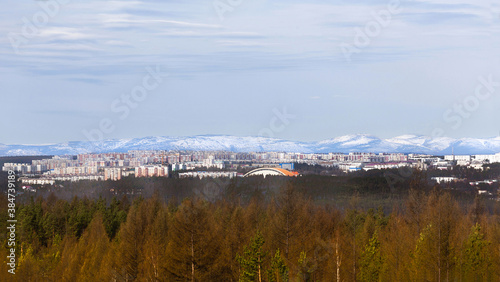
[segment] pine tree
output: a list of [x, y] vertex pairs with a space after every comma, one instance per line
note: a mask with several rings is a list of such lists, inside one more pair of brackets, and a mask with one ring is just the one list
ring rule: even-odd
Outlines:
[[317, 269], [317, 266], [313, 260], [312, 260], [307, 257], [307, 253], [304, 251], [302, 251], [298, 260], [299, 272], [299, 280], [302, 281], [314, 281], [312, 277], [312, 273]]
[[76, 196], [72, 201], [69, 208], [68, 223], [69, 232], [78, 238], [82, 235], [85, 229], [90, 224], [93, 214], [93, 210], [92, 203], [88, 198], [78, 199]]
[[463, 248], [463, 261], [464, 278], [468, 281], [490, 281], [490, 271], [491, 261], [490, 256], [488, 249], [490, 243], [484, 239], [484, 235], [481, 231], [481, 227], [477, 222], [472, 228], [471, 232], [468, 239], [465, 244]]
[[271, 265], [269, 270], [268, 268], [268, 281], [271, 282], [287, 282], [288, 280], [288, 274], [289, 270], [280, 254], [280, 250], [278, 249], [277, 249], [275, 254], [271, 261]]
[[382, 256], [380, 250], [380, 243], [377, 233], [375, 233], [366, 246], [360, 258], [360, 266], [359, 279], [362, 281], [379, 281], [379, 277], [381, 273], [383, 262]]
[[238, 280], [245, 282], [262, 281], [263, 271], [263, 262], [267, 254], [261, 249], [265, 242], [263, 237], [259, 230], [253, 238], [252, 237], [250, 244], [244, 248], [243, 256], [237, 255], [236, 259], [240, 265], [240, 279]]
[[114, 197], [113, 197], [109, 206], [106, 210], [104, 214], [104, 220], [106, 231], [110, 239], [113, 239], [118, 231], [122, 223], [125, 222], [127, 215], [127, 211], [123, 209], [123, 205]]

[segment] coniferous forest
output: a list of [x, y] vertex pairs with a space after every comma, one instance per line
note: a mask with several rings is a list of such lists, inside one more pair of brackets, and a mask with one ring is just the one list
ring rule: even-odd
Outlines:
[[[335, 198], [312, 192], [322, 188], [316, 182], [305, 179], [276, 181], [277, 190], [248, 190], [244, 195], [231, 188], [234, 193], [219, 197], [207, 197], [207, 193], [189, 195], [183, 198], [165, 197], [165, 192], [150, 183], [154, 189], [151, 195], [97, 197], [77, 196], [70, 199], [59, 198], [53, 191], [48, 195], [28, 198], [17, 206], [17, 266], [15, 276], [7, 272], [7, 247], [1, 249], [0, 281], [500, 281], [500, 203], [488, 201], [478, 196], [470, 196], [468, 200], [442, 187], [431, 187], [423, 180], [415, 177], [406, 182], [407, 189], [399, 191], [398, 197], [386, 197], [383, 206], [368, 208], [365, 202], [374, 200], [363, 189], [350, 193], [349, 199], [342, 205], [337, 204]], [[2, 239], [6, 243], [7, 198], [0, 198]], [[376, 180], [369, 178], [354, 179], [355, 187], [370, 187], [379, 193]]]

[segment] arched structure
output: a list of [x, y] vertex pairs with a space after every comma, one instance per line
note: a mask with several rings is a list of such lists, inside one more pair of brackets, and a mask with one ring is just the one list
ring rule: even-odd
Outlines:
[[290, 176], [288, 177], [294, 176], [298, 176], [298, 172], [292, 172], [284, 169], [278, 168], [257, 168], [245, 174], [244, 177], [259, 175], [265, 177], [269, 175], [274, 176]]

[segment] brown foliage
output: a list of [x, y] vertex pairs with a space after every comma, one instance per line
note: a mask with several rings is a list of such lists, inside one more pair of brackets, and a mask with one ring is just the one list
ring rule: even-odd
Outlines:
[[[350, 209], [342, 211], [332, 207], [315, 205], [288, 184], [269, 202], [264, 202], [260, 196], [243, 205], [222, 200], [215, 203], [199, 200], [186, 199], [178, 206], [174, 204], [166, 205], [155, 196], [151, 199], [135, 201], [127, 211], [126, 221], [120, 225], [118, 235], [110, 240], [106, 232], [105, 218], [97, 204], [86, 202], [83, 207], [78, 201], [74, 202], [73, 208], [81, 207], [82, 211], [91, 210], [91, 221], [78, 238], [71, 228], [61, 237], [58, 232], [38, 234], [37, 228], [30, 231], [19, 248], [18, 267], [16, 277], [8, 273], [4, 262], [0, 268], [0, 281], [212, 281], [238, 281], [242, 270], [236, 258], [251, 241], [252, 235], [261, 230], [265, 242], [261, 249], [268, 254], [262, 263], [264, 274], [270, 269], [272, 256], [279, 249], [287, 270], [290, 281], [357, 281], [362, 271], [373, 274], [369, 278], [381, 281], [457, 281], [471, 277], [469, 271], [471, 263], [483, 263], [486, 265], [474, 265], [474, 271], [487, 269], [490, 281], [500, 281], [500, 213], [489, 214], [479, 199], [469, 207], [460, 207], [450, 194], [439, 191], [411, 190], [405, 205], [387, 216], [380, 210], [360, 210], [356, 203], [363, 200], [361, 195], [354, 201]], [[55, 218], [68, 224], [69, 204], [51, 197], [40, 204], [45, 218]], [[475, 247], [471, 238], [481, 239], [479, 260], [473, 260], [470, 249]], [[471, 227], [481, 226], [480, 235], [472, 238]], [[46, 236], [46, 245], [40, 243], [39, 236]], [[0, 254], [5, 262], [6, 249], [1, 249]], [[416, 180], [411, 184], [421, 188], [422, 183]], [[376, 263], [365, 260], [371, 257], [377, 257]], [[263, 281], [267, 280], [267, 275], [261, 275]]]

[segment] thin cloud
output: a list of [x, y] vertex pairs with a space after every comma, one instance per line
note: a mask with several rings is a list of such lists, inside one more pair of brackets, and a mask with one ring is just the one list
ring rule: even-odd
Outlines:
[[146, 19], [134, 17], [133, 15], [127, 14], [100, 14], [103, 23], [120, 24], [136, 24], [149, 25], [155, 23], [167, 24], [177, 26], [189, 27], [206, 28], [221, 28], [220, 25], [191, 22], [174, 20], [156, 19]]
[[72, 40], [76, 40], [89, 39], [99, 37], [94, 34], [89, 33], [85, 32], [81, 29], [66, 27], [46, 27], [48, 28], [41, 29], [38, 35], [39, 38], [52, 39]]

